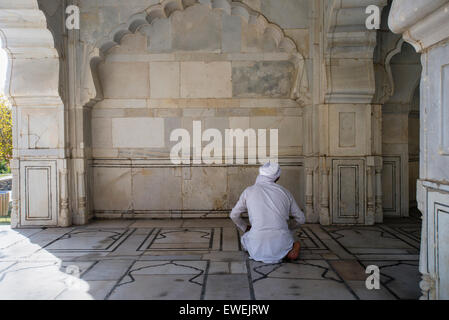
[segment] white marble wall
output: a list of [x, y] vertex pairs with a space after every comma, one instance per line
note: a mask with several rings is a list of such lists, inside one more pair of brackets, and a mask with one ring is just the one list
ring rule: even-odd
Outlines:
[[[93, 170], [93, 210], [95, 215], [105, 217], [137, 215], [141, 217], [158, 217], [215, 214], [227, 215], [245, 187], [253, 184], [258, 172], [253, 166], [224, 166], [202, 166], [182, 168], [171, 163], [169, 158], [171, 149], [177, 142], [170, 141], [171, 131], [180, 128], [187, 129], [193, 137], [192, 121], [199, 121], [203, 130], [217, 128], [225, 138], [225, 129], [279, 129], [279, 145], [278, 154], [286, 172], [282, 182], [295, 194], [298, 202], [304, 208], [303, 193], [303, 108], [307, 102], [307, 94], [300, 95], [301, 86], [308, 86], [303, 56], [295, 49], [285, 49], [283, 42], [295, 43], [281, 31], [272, 29], [268, 23], [265, 27], [223, 10], [216, 10], [205, 4], [197, 4], [158, 20], [151, 25], [143, 25], [136, 33], [125, 35], [118, 45], [106, 51], [94, 72], [98, 77], [97, 93], [101, 91], [101, 100], [94, 104], [91, 110], [91, 139], [86, 145], [91, 147]], [[265, 4], [264, 8], [276, 17], [279, 12]]]
[[[230, 209], [234, 206], [243, 190], [248, 186], [254, 183], [259, 168], [253, 166], [243, 167], [209, 167], [205, 166], [195, 167], [178, 167], [150, 165], [144, 161], [119, 161], [95, 160], [93, 169], [94, 175], [94, 206], [96, 216], [109, 218], [114, 217], [175, 218], [204, 217], [228, 217]], [[294, 163], [282, 165], [283, 175], [279, 183], [291, 190], [301, 207], [304, 202], [304, 192], [301, 181], [304, 181], [302, 163]]]
[[[395, 210], [404, 216], [408, 211], [407, 175], [416, 175], [416, 161], [407, 171], [404, 164], [411, 155], [410, 131], [403, 131], [418, 120], [391, 111], [413, 100], [405, 92], [415, 96], [410, 66], [392, 63], [395, 55], [389, 56], [390, 73], [379, 74], [373, 54], [377, 45], [376, 32], [365, 29], [366, 3], [333, 1], [261, 0], [230, 1], [226, 0], [136, 0], [125, 2], [117, 0], [80, 0], [82, 30], [67, 33], [65, 38], [57, 29], [63, 12], [48, 1], [39, 0], [47, 16], [48, 23], [34, 0], [19, 0], [12, 5], [0, 1], [0, 28], [6, 34], [15, 63], [8, 89], [15, 102], [15, 158], [12, 165], [15, 181], [13, 220], [16, 226], [28, 224], [46, 225], [85, 224], [94, 213], [105, 216], [137, 214], [152, 216], [216, 212], [220, 214], [231, 208], [239, 192], [255, 179], [255, 168], [251, 166], [194, 167], [188, 170], [172, 165], [168, 160], [170, 131], [177, 128], [191, 129], [193, 119], [201, 122], [203, 128], [279, 128], [279, 157], [287, 173], [284, 184], [294, 192], [306, 213], [308, 222], [370, 224], [383, 221], [382, 202], [401, 202]], [[422, 140], [421, 179], [445, 181], [446, 142], [444, 125], [432, 122], [431, 136], [441, 136], [435, 144]], [[429, 47], [446, 38], [442, 32], [435, 32], [422, 43], [416, 40], [423, 31], [397, 18], [399, 32], [410, 29], [405, 39], [425, 53], [427, 73], [445, 78], [444, 47]], [[421, 100], [434, 105], [444, 105], [446, 96], [440, 96], [428, 87], [422, 88]], [[398, 38], [386, 32], [384, 58], [395, 51]], [[393, 166], [402, 171], [395, 187], [382, 193], [382, 171], [385, 185], [391, 185]], [[397, 90], [381, 90], [389, 77], [399, 84]], [[431, 13], [446, 2], [434, 0], [423, 12]], [[39, 210], [27, 210], [32, 203], [43, 204]], [[432, 109], [443, 122], [447, 114]], [[387, 1], [378, 0], [371, 3], [383, 7]], [[26, 26], [26, 38], [16, 31]], [[236, 173], [243, 178], [236, 185], [233, 177]], [[4, 9], [18, 9], [12, 17]], [[428, 20], [429, 28], [442, 29]], [[422, 19], [421, 14], [410, 13], [414, 19]], [[59, 60], [54, 44], [63, 53]], [[14, 19], [26, 13], [26, 19]], [[52, 38], [47, 25], [57, 38]], [[429, 120], [437, 116], [429, 112]], [[166, 198], [175, 189], [175, 196]], [[399, 82], [392, 77], [400, 74]], [[33, 190], [42, 184], [45, 188]]]

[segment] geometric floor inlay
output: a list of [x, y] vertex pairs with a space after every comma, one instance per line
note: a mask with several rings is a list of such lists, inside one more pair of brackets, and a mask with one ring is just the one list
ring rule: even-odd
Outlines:
[[114, 251], [128, 236], [132, 234], [134, 230], [110, 229], [76, 229], [71, 231], [45, 246], [45, 249], [53, 251], [94, 251], [107, 252]]
[[[367, 227], [327, 226], [308, 224], [292, 231], [294, 237], [301, 241], [302, 247], [299, 260], [289, 263], [265, 264], [248, 259], [248, 254], [241, 249], [240, 238], [241, 234], [230, 219], [194, 219], [174, 220], [113, 220], [95, 221], [88, 226], [67, 228], [11, 230], [8, 226], [0, 226], [0, 299], [165, 299], [169, 300], [178, 299], [206, 300], [221, 299], [247, 300], [262, 299], [417, 299], [420, 294], [419, 286], [420, 276], [418, 269], [420, 228], [419, 221], [407, 220]], [[370, 265], [377, 265], [381, 272], [381, 290], [367, 290], [365, 284], [366, 277], [365, 268]]]
[[221, 232], [220, 228], [201, 229], [191, 228], [163, 229], [159, 228], [157, 229], [153, 229], [148, 235], [143, 243], [139, 246], [138, 251], [151, 251], [155, 250], [164, 251], [175, 251], [186, 250], [193, 251], [198, 250], [202, 251], [209, 250], [219, 250]]

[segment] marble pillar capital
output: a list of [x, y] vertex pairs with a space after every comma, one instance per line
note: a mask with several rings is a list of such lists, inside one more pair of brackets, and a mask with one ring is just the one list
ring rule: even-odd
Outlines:
[[401, 0], [395, 0], [392, 4], [388, 21], [389, 27], [394, 33], [403, 34], [404, 40], [411, 44], [417, 52], [421, 52], [443, 40], [449, 38], [449, 0], [417, 0], [413, 1]]

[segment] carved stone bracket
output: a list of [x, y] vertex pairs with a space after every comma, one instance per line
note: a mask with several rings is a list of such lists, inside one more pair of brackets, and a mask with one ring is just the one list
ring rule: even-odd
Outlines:
[[404, 40], [411, 44], [417, 52], [421, 52], [433, 45], [447, 38], [449, 27], [449, 1], [445, 0], [441, 0], [401, 1], [395, 0], [392, 4], [388, 21], [389, 27], [394, 33], [398, 33], [403, 35]]
[[[376, 30], [367, 30], [365, 21], [368, 16], [365, 12], [367, 6], [365, 1], [331, 0], [326, 12], [326, 19], [325, 31], [327, 35], [326, 40], [326, 66], [327, 88], [325, 97], [326, 103], [371, 103], [375, 92], [375, 83], [373, 61], [373, 52], [376, 45]], [[381, 9], [387, 4], [387, 0], [375, 0], [370, 2], [370, 5], [376, 5]]]

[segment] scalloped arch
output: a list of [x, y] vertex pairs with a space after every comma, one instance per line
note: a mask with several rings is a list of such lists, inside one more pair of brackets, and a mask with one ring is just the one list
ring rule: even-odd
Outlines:
[[95, 52], [90, 58], [90, 65], [92, 73], [93, 82], [96, 90], [96, 97], [90, 100], [86, 105], [91, 106], [103, 99], [101, 83], [96, 72], [99, 63], [103, 61], [107, 51], [116, 46], [120, 45], [122, 38], [126, 35], [136, 33], [143, 26], [150, 25], [157, 19], [168, 19], [175, 11], [182, 11], [190, 7], [197, 5], [206, 5], [212, 10], [220, 10], [229, 15], [238, 16], [242, 18], [245, 22], [256, 26], [259, 32], [269, 34], [275, 42], [278, 49], [290, 54], [295, 58], [295, 62], [298, 72], [291, 95], [294, 100], [300, 99], [300, 95], [308, 92], [308, 82], [305, 68], [304, 67], [304, 58], [298, 50], [293, 40], [286, 36], [284, 32], [278, 25], [271, 23], [260, 13], [253, 10], [243, 3], [230, 0], [165, 0], [160, 3], [153, 5], [143, 11], [133, 15], [126, 22], [119, 25], [107, 36], [97, 42], [95, 46]]
[[[395, 86], [393, 74], [391, 67], [391, 61], [394, 57], [402, 52], [404, 44], [410, 45], [402, 36], [395, 45], [394, 49], [389, 52], [386, 56], [384, 64], [388, 79], [389, 85], [389, 90], [387, 93], [388, 95], [386, 101], [395, 95]], [[417, 78], [413, 85], [413, 89], [409, 96], [409, 101], [412, 101], [415, 90], [419, 86], [420, 82], [420, 77]]]

